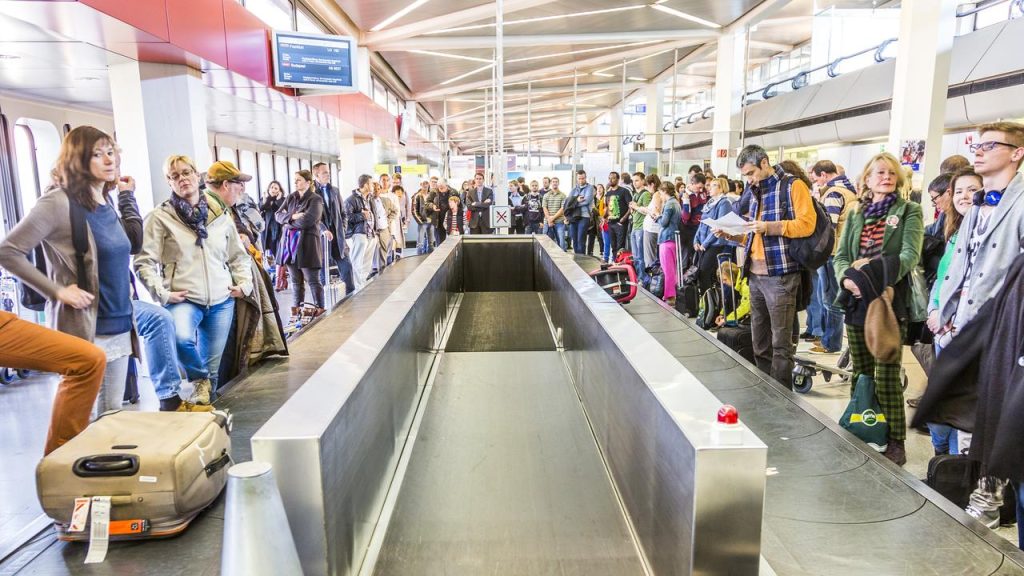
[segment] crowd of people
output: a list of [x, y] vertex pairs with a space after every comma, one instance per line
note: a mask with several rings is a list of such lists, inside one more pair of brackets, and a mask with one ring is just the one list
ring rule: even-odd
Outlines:
[[[995, 432], [1016, 429], [1020, 363], [983, 364], [991, 354], [1020, 356], [1016, 341], [1004, 339], [982, 347], [994, 326], [1021, 336], [1019, 301], [1012, 296], [1024, 249], [1024, 180], [1018, 171], [1024, 158], [1024, 125], [1002, 121], [981, 126], [972, 161], [962, 156], [949, 157], [926, 189], [935, 208], [934, 223], [926, 227], [923, 209], [898, 158], [884, 152], [874, 155], [852, 179], [834, 162], [823, 158], [807, 169], [788, 159], [773, 165], [765, 150], [753, 144], [742, 149], [735, 164], [744, 182], [717, 176], [695, 164], [685, 176], [662, 180], [657, 174], [610, 172], [605, 182], [593, 184], [581, 169], [567, 193], [557, 177], [507, 183], [512, 234], [547, 234], [561, 249], [633, 265], [641, 283], [663, 274], [663, 298], [669, 306], [686, 307], [676, 289], [722, 293], [710, 330], [727, 323], [749, 326], [756, 367], [790, 388], [798, 339], [813, 340], [812, 353], [833, 354], [843, 349], [844, 329], [854, 376], [869, 375], [890, 430], [884, 455], [898, 465], [906, 463], [906, 424], [900, 356], [881, 351], [916, 344], [930, 383], [916, 415], [930, 430], [936, 454], [976, 452], [987, 469], [967, 511], [992, 526], [1007, 482], [1024, 480], [1024, 453]], [[449, 236], [492, 233], [490, 213], [496, 194], [480, 174], [456, 188], [437, 176], [421, 182], [414, 194], [403, 189], [401, 175], [358, 176], [356, 189], [344, 201], [323, 162], [294, 173], [291, 193], [277, 181], [270, 183], [259, 206], [244, 193], [250, 177], [229, 162], [216, 162], [202, 172], [188, 156], [171, 155], [163, 166], [171, 196], [143, 218], [134, 198], [135, 180], [122, 173], [115, 139], [94, 127], [72, 129], [63, 141], [47, 192], [0, 244], [0, 264], [46, 303], [52, 331], [0, 311], [0, 365], [61, 373], [46, 449], [49, 453], [83, 429], [98, 412], [121, 408], [130, 361], [143, 355], [163, 411], [209, 411], [218, 386], [265, 356], [288, 354], [276, 292], [292, 282], [292, 317], [299, 315], [309, 291], [313, 316], [325, 311], [325, 287], [335, 273], [350, 293], [402, 257], [409, 225], [416, 228], [416, 253], [426, 255]], [[823, 233], [831, 236], [832, 252], [807, 259], [806, 242]], [[743, 218], [743, 234], [715, 224], [731, 214]], [[136, 284], [142, 285], [152, 302], [137, 299]], [[797, 312], [807, 311], [802, 331]], [[880, 302], [890, 314], [876, 314]]]

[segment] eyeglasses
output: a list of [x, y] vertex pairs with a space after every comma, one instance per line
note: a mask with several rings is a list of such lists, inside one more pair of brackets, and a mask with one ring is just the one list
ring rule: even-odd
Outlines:
[[189, 178], [195, 175], [196, 173], [195, 171], [189, 168], [185, 168], [179, 173], [172, 173], [167, 175], [168, 180], [173, 182], [178, 180], [182, 178]]
[[1019, 146], [1003, 142], [995, 141], [987, 141], [985, 142], [972, 144], [968, 147], [971, 153], [975, 153], [979, 151], [988, 152], [993, 150], [998, 145], [1006, 146], [1015, 149]]
[[946, 191], [941, 191], [943, 192], [933, 193], [929, 192], [929, 195], [933, 203], [946, 194]]

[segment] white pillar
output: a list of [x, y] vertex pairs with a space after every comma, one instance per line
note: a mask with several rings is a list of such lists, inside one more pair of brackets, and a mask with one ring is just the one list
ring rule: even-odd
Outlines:
[[[950, 63], [956, 27], [956, 7], [959, 0], [906, 0], [901, 4], [900, 29], [888, 145], [887, 150], [899, 157], [903, 143], [910, 140], [925, 140], [925, 153], [920, 172], [924, 188], [929, 180], [937, 176], [941, 156]], [[922, 194], [926, 221], [931, 220], [933, 213], [930, 198], [927, 194]]]
[[618, 109], [614, 109], [609, 113], [610, 124], [609, 151], [612, 153], [615, 165], [619, 167], [616, 169], [622, 171], [625, 167], [622, 162], [622, 144], [624, 128], [622, 120], [622, 114]]
[[358, 177], [363, 174], [371, 175], [376, 179], [374, 168], [378, 162], [377, 151], [373, 138], [365, 138], [350, 136], [343, 136], [339, 138], [340, 146], [340, 172], [338, 186], [342, 195], [346, 196], [353, 190], [357, 188]]
[[172, 154], [182, 154], [191, 157], [200, 171], [205, 171], [211, 162], [207, 129], [205, 94], [200, 72], [183, 65], [132, 62], [112, 64], [109, 68], [113, 114], [117, 142], [122, 151], [121, 173], [133, 176], [136, 181], [136, 197], [144, 214], [169, 197], [170, 189], [163, 171], [163, 161]]
[[736, 174], [735, 162], [739, 144], [739, 127], [733, 120], [741, 111], [746, 63], [746, 30], [740, 30], [733, 33], [724, 35], [718, 39], [715, 93], [715, 104], [713, 123], [711, 169], [716, 175], [725, 174]]
[[[665, 86], [660, 82], [655, 82], [647, 85], [645, 90], [646, 96], [645, 137], [644, 141], [646, 150], [653, 152], [660, 152], [663, 139], [662, 134], [663, 118], [664, 114]], [[659, 163], [657, 167], [660, 174], [661, 170], [660, 153], [659, 155]]]

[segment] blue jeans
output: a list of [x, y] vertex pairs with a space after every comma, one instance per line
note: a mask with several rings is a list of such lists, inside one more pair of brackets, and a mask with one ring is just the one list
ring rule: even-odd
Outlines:
[[543, 233], [543, 223], [539, 222], [534, 223], [526, 223], [525, 233], [530, 235], [535, 234], [539, 234]]
[[927, 425], [929, 429], [932, 443], [935, 450], [936, 454], [959, 454], [957, 438], [957, 430], [951, 426], [945, 424], [929, 423]]
[[169, 304], [168, 308], [174, 320], [178, 359], [185, 371], [187, 378], [191, 381], [207, 378], [211, 381], [213, 390], [217, 390], [217, 382], [219, 369], [224, 350], [232, 325], [235, 303], [234, 299], [229, 297], [222, 302], [208, 307], [199, 305], [188, 301], [176, 304]]
[[630, 250], [633, 257], [638, 279], [643, 284], [647, 279], [645, 268], [643, 241], [644, 233], [642, 229], [633, 229], [630, 235]]
[[135, 300], [132, 305], [139, 334], [144, 343], [147, 367], [158, 398], [164, 400], [178, 395], [180, 389], [181, 377], [176, 344], [174, 320], [170, 311], [156, 304]]
[[433, 236], [433, 225], [429, 222], [418, 224], [419, 228], [418, 229], [417, 254], [427, 254], [431, 252], [433, 248], [432, 244]]
[[585, 217], [569, 224], [569, 232], [575, 254], [585, 254], [586, 248], [585, 244], [587, 231], [590, 227], [590, 217]]
[[826, 264], [818, 270], [818, 282], [817, 289], [820, 295], [820, 300], [822, 307], [823, 330], [822, 339], [822, 347], [831, 352], [836, 352], [841, 349], [843, 336], [844, 312], [834, 304], [839, 291], [839, 287], [835, 273], [833, 258], [829, 257]]
[[809, 333], [818, 338], [823, 337], [822, 320], [823, 311], [822, 307], [821, 296], [818, 286], [819, 282], [818, 275], [820, 271], [815, 271], [810, 274], [812, 285], [811, 296], [810, 301], [806, 309], [807, 324], [805, 332]]
[[560, 246], [560, 248], [564, 251], [566, 247], [565, 238], [565, 234], [566, 226], [564, 222], [557, 222], [552, 226], [545, 225], [545, 233]]
[[611, 261], [612, 245], [612, 239], [610, 229], [601, 231], [603, 243], [603, 259], [606, 263]]

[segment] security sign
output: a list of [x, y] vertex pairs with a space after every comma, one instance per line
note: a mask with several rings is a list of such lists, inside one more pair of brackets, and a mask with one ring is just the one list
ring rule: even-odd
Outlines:
[[507, 206], [491, 206], [491, 227], [496, 228], [508, 228], [511, 224], [511, 208]]

